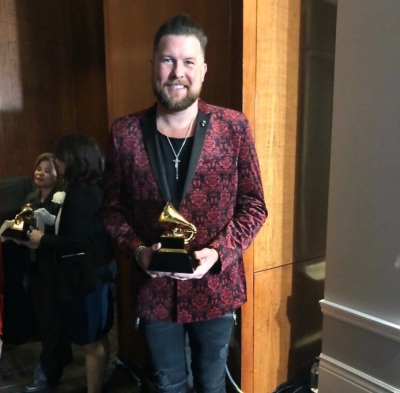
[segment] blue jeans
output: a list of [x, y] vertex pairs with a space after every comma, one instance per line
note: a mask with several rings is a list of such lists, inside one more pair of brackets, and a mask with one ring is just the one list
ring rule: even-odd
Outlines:
[[184, 324], [172, 322], [153, 321], [141, 318], [139, 327], [144, 336], [151, 360], [157, 393], [186, 393], [186, 385], [188, 374], [188, 368], [185, 350], [185, 338], [188, 334], [191, 353], [191, 366], [193, 377], [193, 383], [197, 393], [225, 393], [225, 367], [227, 359], [233, 324], [233, 314], [228, 314], [222, 317], [206, 321], [196, 322]]

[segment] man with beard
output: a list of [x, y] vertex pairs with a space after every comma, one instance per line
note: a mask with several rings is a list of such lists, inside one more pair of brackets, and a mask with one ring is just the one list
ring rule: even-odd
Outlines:
[[[143, 333], [152, 363], [152, 370], [157, 392], [184, 393], [188, 371], [185, 353], [185, 336], [189, 339], [194, 387], [198, 393], [225, 392], [225, 368], [235, 312], [246, 300], [246, 286], [242, 254], [249, 246], [267, 217], [257, 156], [248, 120], [242, 113], [208, 104], [199, 98], [207, 67], [205, 60], [206, 37], [201, 27], [186, 15], [177, 15], [161, 25], [154, 38], [151, 66], [153, 90], [157, 101], [153, 107], [115, 120], [112, 126], [109, 149], [106, 163], [103, 223], [122, 251], [135, 262], [133, 290], [136, 297], [137, 315], [140, 319], [139, 328]], [[166, 224], [158, 219], [168, 201], [183, 217], [196, 228], [196, 236], [186, 246], [186, 251], [196, 262], [193, 273], [171, 272], [149, 270], [149, 265], [162, 247], [160, 236], [166, 231]]]

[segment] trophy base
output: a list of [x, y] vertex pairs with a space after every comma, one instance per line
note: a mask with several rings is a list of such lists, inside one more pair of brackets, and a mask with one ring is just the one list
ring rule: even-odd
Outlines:
[[176, 273], [187, 273], [191, 274], [194, 270], [193, 258], [189, 256], [185, 250], [177, 249], [161, 249], [154, 253], [152, 260], [148, 269], [150, 271], [154, 271]]
[[29, 241], [29, 239], [26, 233], [26, 230], [20, 230], [14, 229], [10, 227], [10, 228], [5, 229], [3, 233], [2, 232], [2, 237], [12, 239], [23, 241]]

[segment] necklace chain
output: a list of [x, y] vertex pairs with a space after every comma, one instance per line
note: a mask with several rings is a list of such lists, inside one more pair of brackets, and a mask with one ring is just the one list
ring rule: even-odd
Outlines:
[[166, 136], [173, 153], [175, 157], [176, 158], [172, 160], [174, 163], [176, 174], [176, 180], [179, 180], [179, 164], [181, 161], [179, 160], [179, 156], [186, 142], [188, 137], [194, 121], [196, 117], [197, 116], [194, 116], [190, 123], [183, 142], [177, 154], [168, 136]]

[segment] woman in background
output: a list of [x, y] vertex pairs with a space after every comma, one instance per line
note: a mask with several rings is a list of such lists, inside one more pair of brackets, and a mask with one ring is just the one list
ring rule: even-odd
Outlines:
[[59, 309], [62, 316], [63, 325], [71, 342], [77, 344], [82, 348], [85, 358], [88, 393], [101, 393], [110, 353], [110, 349], [107, 335], [113, 324], [113, 290], [112, 285], [115, 275], [116, 266], [111, 253], [111, 244], [99, 221], [99, 212], [103, 197], [102, 178], [104, 163], [103, 156], [95, 140], [84, 134], [71, 134], [60, 139], [55, 148], [56, 163], [64, 180], [65, 200], [62, 194], [55, 194], [54, 197], [62, 206], [55, 222], [55, 235], [46, 234], [39, 230], [32, 230], [28, 234], [31, 243], [54, 253], [55, 279]]
[[[34, 371], [33, 381], [23, 389], [25, 393], [34, 393], [57, 385], [62, 375], [64, 366], [72, 361], [72, 352], [70, 343], [66, 336], [61, 320], [56, 294], [56, 273], [52, 250], [40, 246], [36, 249], [27, 250], [29, 255], [27, 274], [29, 292], [31, 296], [39, 336], [42, 345], [39, 362]], [[60, 206], [52, 201], [55, 192], [60, 191], [60, 182], [58, 178], [58, 172], [55, 162], [55, 156], [51, 153], [43, 153], [36, 158], [33, 180], [35, 185], [35, 190], [26, 197], [26, 203], [30, 204], [33, 210], [44, 209], [54, 216], [58, 213]], [[54, 235], [54, 221], [49, 225], [40, 225], [44, 234]]]

